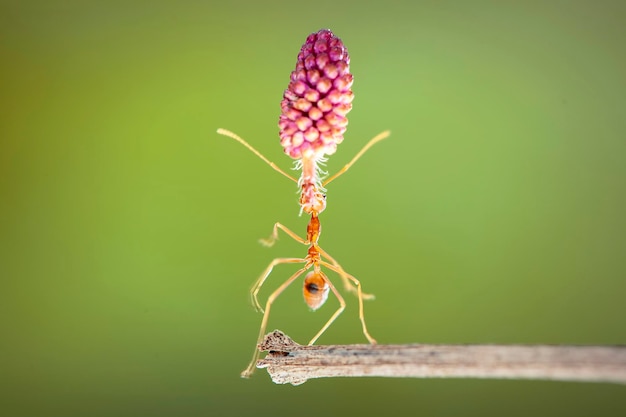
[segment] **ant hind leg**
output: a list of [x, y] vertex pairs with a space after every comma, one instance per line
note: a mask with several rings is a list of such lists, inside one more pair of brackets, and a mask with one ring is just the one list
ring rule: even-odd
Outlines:
[[256, 344], [252, 359], [248, 366], [241, 374], [242, 378], [249, 378], [255, 370], [257, 360], [259, 357], [260, 353], [257, 346], [262, 342], [266, 329], [269, 317], [270, 309], [273, 303], [280, 294], [291, 284], [308, 269], [312, 266], [308, 263], [289, 278], [269, 296], [266, 305]]
[[[358, 296], [358, 288], [354, 281], [347, 277], [351, 275], [346, 272], [338, 262], [325, 251], [319, 247], [321, 255], [326, 258], [332, 263], [332, 265], [342, 272], [335, 271], [338, 273], [342, 280], [346, 291], [357, 294]], [[375, 300], [375, 295], [373, 294], [361, 292], [361, 297], [365, 300]], [[356, 280], [356, 278], [352, 277], [353, 278]]]
[[311, 340], [308, 345], [313, 345], [317, 340], [328, 328], [344, 310], [346, 306], [345, 300], [343, 298], [332, 283], [326, 276], [326, 275], [322, 273], [322, 276], [324, 280], [329, 286], [337, 298], [339, 302], [340, 306], [325, 324]]
[[261, 306], [258, 300], [258, 294], [262, 286], [271, 273], [274, 266], [282, 264], [299, 263], [305, 263], [307, 260], [300, 258], [277, 258], [272, 261], [260, 276], [250, 290], [251, 302], [256, 310], [264, 314], [264, 310]]
[[364, 297], [363, 295], [360, 281], [351, 275], [346, 272], [341, 268], [324, 261], [320, 261], [322, 265], [327, 267], [346, 279], [350, 280], [357, 288], [357, 295], [359, 302], [359, 318], [362, 325], [362, 329], [363, 333], [368, 340], [372, 344], [377, 344], [376, 340], [371, 336], [367, 328], [364, 317], [364, 312], [363, 303]]

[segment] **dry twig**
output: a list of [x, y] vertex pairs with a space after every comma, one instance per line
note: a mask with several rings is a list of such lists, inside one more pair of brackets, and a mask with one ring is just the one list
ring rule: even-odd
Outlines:
[[348, 345], [304, 346], [298, 344], [280, 331], [276, 330], [268, 334], [259, 349], [270, 353], [256, 364], [258, 368], [267, 368], [274, 383], [299, 385], [313, 378], [370, 376], [391, 377], [446, 378], [487, 378], [532, 379], [591, 382], [605, 382], [626, 384], [626, 346], [560, 346], [538, 345], [430, 345], [417, 344], [397, 345]]

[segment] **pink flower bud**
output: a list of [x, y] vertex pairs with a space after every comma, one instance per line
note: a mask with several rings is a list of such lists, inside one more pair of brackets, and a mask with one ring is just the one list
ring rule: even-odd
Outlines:
[[281, 144], [288, 155], [295, 159], [318, 159], [335, 152], [338, 144], [342, 142], [348, 121], [346, 116], [352, 107], [353, 94], [351, 90], [353, 77], [349, 70], [349, 54], [342, 41], [326, 28], [309, 35], [298, 56], [295, 70], [291, 73], [290, 82], [281, 102], [281, 112], [279, 123]]

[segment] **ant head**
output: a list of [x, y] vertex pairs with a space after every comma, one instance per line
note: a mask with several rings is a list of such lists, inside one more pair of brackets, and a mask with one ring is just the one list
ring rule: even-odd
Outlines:
[[322, 306], [328, 298], [329, 286], [323, 273], [320, 272], [310, 271], [305, 278], [303, 292], [305, 301], [312, 310], [316, 310]]
[[325, 210], [326, 206], [326, 195], [320, 192], [316, 191], [312, 193], [308, 193], [305, 189], [302, 194], [300, 200], [300, 204], [304, 212], [310, 215], [313, 214], [319, 214]]

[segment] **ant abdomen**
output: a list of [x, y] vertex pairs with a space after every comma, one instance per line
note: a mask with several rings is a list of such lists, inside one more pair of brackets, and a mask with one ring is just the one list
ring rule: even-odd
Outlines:
[[303, 293], [305, 301], [312, 310], [316, 310], [322, 306], [327, 300], [330, 287], [327, 282], [327, 279], [322, 272], [311, 271], [305, 277], [303, 289]]

